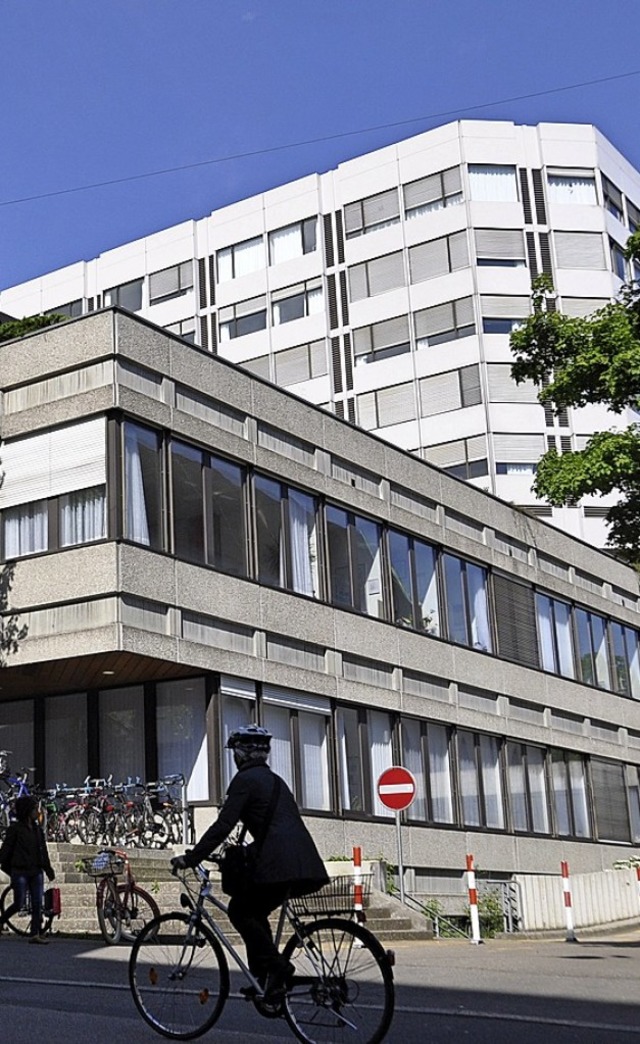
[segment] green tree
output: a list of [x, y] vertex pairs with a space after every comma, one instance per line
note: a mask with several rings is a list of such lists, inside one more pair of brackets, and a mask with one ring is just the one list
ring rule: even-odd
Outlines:
[[48, 314], [46, 315], [38, 315], [17, 320], [11, 320], [0, 324], [0, 342], [6, 341], [24, 336], [29, 333], [42, 329], [66, 320], [68, 316], [57, 314]]
[[[511, 347], [515, 359], [511, 374], [518, 384], [530, 378], [540, 387], [539, 400], [559, 411], [563, 408], [602, 404], [617, 415], [629, 407], [640, 414], [640, 285], [637, 279], [624, 284], [616, 301], [584, 318], [570, 317], [552, 310], [553, 286], [548, 276], [542, 276], [533, 282], [533, 314], [511, 334]], [[556, 506], [574, 502], [585, 495], [604, 495], [617, 491], [621, 499], [608, 510], [609, 535], [608, 545], [626, 559], [636, 563], [640, 558], [640, 424], [635, 422], [626, 427], [596, 432], [583, 450], [560, 455], [550, 449], [539, 461], [533, 488], [537, 496]], [[640, 268], [640, 231], [629, 238], [625, 252], [637, 275]]]

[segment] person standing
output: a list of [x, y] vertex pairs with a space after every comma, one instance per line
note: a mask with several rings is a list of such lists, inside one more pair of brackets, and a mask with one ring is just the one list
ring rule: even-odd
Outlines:
[[329, 881], [324, 864], [303, 821], [294, 797], [286, 783], [270, 769], [267, 763], [272, 735], [260, 726], [250, 725], [236, 729], [229, 737], [227, 747], [232, 750], [237, 771], [228, 788], [225, 801], [216, 820], [206, 831], [194, 848], [173, 859], [172, 864], [178, 867], [195, 867], [226, 839], [240, 821], [255, 839], [249, 850], [255, 857], [253, 879], [242, 891], [232, 896], [228, 906], [228, 917], [245, 942], [249, 969], [265, 989], [267, 997], [274, 998], [283, 991], [292, 970], [275, 946], [268, 916], [290, 896], [301, 896], [316, 891]]
[[0, 851], [0, 868], [10, 876], [14, 900], [0, 918], [0, 933], [4, 923], [23, 908], [28, 892], [31, 902], [31, 920], [29, 938], [30, 943], [46, 944], [48, 940], [41, 934], [43, 893], [43, 872], [51, 882], [56, 878], [51, 864], [44, 833], [37, 819], [38, 809], [36, 800], [30, 796], [16, 798], [15, 807], [16, 821], [10, 824]]

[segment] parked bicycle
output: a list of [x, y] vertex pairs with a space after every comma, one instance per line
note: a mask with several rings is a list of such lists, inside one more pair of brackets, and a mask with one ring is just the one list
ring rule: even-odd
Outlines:
[[[275, 938], [276, 946], [295, 969], [282, 999], [271, 1000], [205, 906], [209, 905], [226, 914], [228, 906], [213, 893], [209, 872], [202, 865], [193, 870], [174, 871], [182, 884], [181, 911], [163, 914], [145, 926], [134, 943], [129, 964], [129, 981], [135, 1003], [144, 1021], [163, 1036], [175, 1039], [193, 1039], [207, 1032], [220, 1017], [230, 991], [229, 954], [249, 983], [243, 992], [261, 1015], [269, 1018], [284, 1017], [295, 1036], [308, 1044], [377, 1044], [386, 1037], [394, 1011], [393, 955], [356, 918], [352, 908], [353, 878], [335, 878], [319, 892], [302, 898], [289, 898], [281, 908]], [[283, 946], [283, 938], [288, 929], [292, 933]], [[210, 861], [219, 864], [219, 857], [212, 856]]]
[[83, 871], [95, 879], [96, 891], [96, 911], [101, 933], [105, 942], [114, 946], [122, 940], [133, 942], [147, 925], [161, 914], [154, 898], [135, 881], [128, 854], [120, 849], [105, 848], [92, 858], [81, 861]]
[[[54, 925], [60, 916], [60, 903], [51, 901], [56, 893], [59, 901], [59, 888], [49, 888], [44, 891], [44, 900], [42, 906], [42, 920], [39, 935], [45, 935], [54, 934]], [[25, 936], [30, 935], [31, 917], [31, 898], [27, 890], [24, 906], [8, 920], [4, 922], [8, 929], [18, 935]], [[4, 915], [5, 910], [12, 904], [14, 893], [11, 884], [5, 887], [0, 895], [0, 914]]]

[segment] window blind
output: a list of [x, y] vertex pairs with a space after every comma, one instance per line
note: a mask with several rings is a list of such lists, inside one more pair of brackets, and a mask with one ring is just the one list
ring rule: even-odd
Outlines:
[[433, 278], [450, 272], [449, 257], [446, 237], [410, 248], [409, 253], [410, 274], [411, 282], [414, 283]]
[[420, 403], [422, 416], [431, 416], [452, 410], [460, 409], [462, 405], [459, 371], [455, 370], [420, 380]]
[[380, 427], [404, 422], [415, 418], [416, 414], [413, 384], [409, 382], [377, 391], [378, 405], [378, 419]]
[[517, 385], [511, 376], [511, 364], [489, 363], [488, 368], [489, 401], [498, 402], [537, 402], [537, 390], [532, 380], [528, 380]]
[[510, 296], [491, 296], [485, 295], [481, 297], [481, 307], [483, 316], [493, 318], [526, 318], [530, 313], [530, 301], [528, 297]]
[[536, 667], [539, 666], [539, 656], [536, 623], [535, 601], [533, 589], [494, 572], [493, 579], [493, 589], [499, 654], [505, 658], [519, 663]]
[[220, 679], [220, 690], [221, 694], [250, 699], [255, 699], [255, 683], [250, 680], [223, 674]]
[[362, 207], [365, 229], [373, 225], [394, 219], [399, 216], [399, 212], [398, 193], [396, 188], [384, 192], [362, 200]]
[[555, 232], [555, 239], [556, 254], [558, 267], [573, 269], [595, 269], [602, 270], [606, 268], [603, 238], [599, 233], [581, 232]]
[[630, 842], [630, 830], [627, 799], [624, 780], [624, 767], [621, 763], [602, 761], [596, 758], [591, 758], [591, 772], [596, 823], [596, 832], [599, 840]]
[[517, 462], [536, 461], [545, 453], [544, 436], [540, 434], [521, 435], [497, 434], [494, 437], [494, 447], [496, 460], [502, 462]]
[[609, 303], [607, 299], [599, 299], [577, 298], [563, 297], [561, 306], [559, 310], [566, 315], [572, 317], [585, 317], [597, 310], [604, 307]]
[[524, 240], [521, 230], [513, 229], [478, 229], [475, 231], [476, 251], [478, 257], [488, 259], [511, 260], [525, 260]]
[[404, 285], [405, 281], [402, 253], [396, 252], [368, 262], [368, 270], [369, 292], [370, 296], [374, 296]]
[[296, 691], [283, 689], [265, 683], [262, 688], [262, 695], [265, 702], [289, 708], [314, 712], [329, 715], [331, 710], [330, 699], [317, 695], [304, 695]]
[[104, 484], [106, 480], [106, 418], [99, 417], [89, 421], [5, 443], [2, 448], [2, 466], [5, 476], [0, 491], [0, 509]]

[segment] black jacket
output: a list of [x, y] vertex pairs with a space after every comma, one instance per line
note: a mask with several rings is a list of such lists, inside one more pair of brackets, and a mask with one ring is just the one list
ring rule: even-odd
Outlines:
[[30, 825], [24, 822], [13, 822], [9, 827], [0, 851], [0, 867], [6, 874], [23, 873], [32, 875], [42, 870], [49, 874], [53, 873], [43, 831], [39, 824], [34, 822]]
[[267, 814], [275, 780], [279, 778], [279, 794], [257, 859], [255, 880], [257, 884], [303, 883], [319, 887], [328, 881], [324, 864], [302, 819], [295, 800], [286, 783], [272, 772], [267, 764], [249, 764], [240, 767], [229, 786], [224, 804], [215, 823], [206, 831], [196, 846], [184, 855], [188, 864], [194, 866], [207, 856], [225, 840], [240, 821], [245, 825], [253, 838], [259, 837]]

